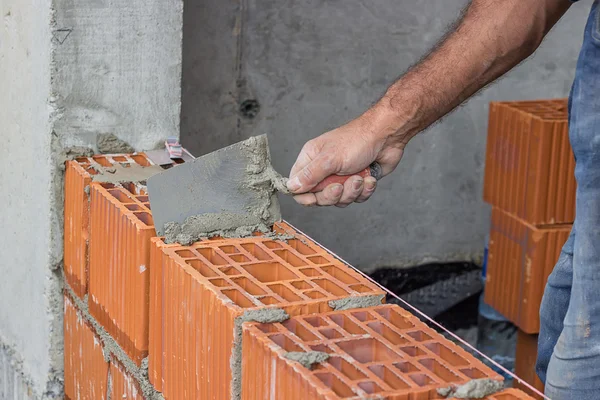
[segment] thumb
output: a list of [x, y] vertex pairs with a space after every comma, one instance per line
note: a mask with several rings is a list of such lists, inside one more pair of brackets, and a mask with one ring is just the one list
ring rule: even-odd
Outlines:
[[323, 155], [319, 155], [312, 160], [293, 175], [290, 178], [287, 183], [288, 189], [293, 193], [298, 194], [307, 192], [317, 185], [327, 177], [337, 172], [335, 166], [330, 157]]

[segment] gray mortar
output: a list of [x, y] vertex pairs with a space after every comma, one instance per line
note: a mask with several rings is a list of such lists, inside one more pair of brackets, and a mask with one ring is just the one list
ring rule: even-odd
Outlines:
[[105, 154], [130, 153], [136, 152], [135, 150], [130, 144], [123, 140], [118, 138], [117, 136], [112, 133], [105, 133], [101, 134], [98, 134], [96, 140], [96, 145], [100, 153]]
[[98, 173], [91, 176], [92, 180], [98, 182], [111, 183], [115, 184], [129, 182], [145, 182], [150, 177], [164, 170], [159, 166], [154, 165], [150, 166], [143, 166], [136, 164], [132, 164], [128, 167], [124, 167], [118, 163], [110, 167], [104, 167], [97, 165], [91, 167]]
[[328, 301], [330, 307], [337, 311], [360, 308], [364, 308], [376, 306], [381, 304], [385, 296], [383, 294], [379, 295], [359, 296], [353, 296], [341, 299]]
[[245, 311], [244, 314], [235, 319], [234, 338], [232, 353], [230, 360], [230, 366], [232, 374], [231, 391], [231, 400], [237, 400], [241, 399], [242, 358], [242, 326], [244, 322], [251, 322], [268, 323], [283, 322], [291, 317], [282, 309], [276, 308], [264, 308], [262, 309], [253, 309]]
[[106, 361], [110, 363], [110, 357], [113, 356], [120, 362], [127, 373], [137, 381], [142, 392], [144, 399], [151, 400], [164, 400], [163, 395], [154, 388], [149, 381], [148, 372], [148, 358], [143, 359], [140, 368], [129, 358], [125, 352], [100, 324], [90, 315], [87, 303], [87, 294], [82, 301], [69, 286], [65, 284], [65, 288], [72, 302], [78, 311], [82, 316], [93, 328], [96, 334], [100, 339], [103, 345], [103, 353]]
[[329, 354], [324, 352], [314, 351], [307, 352], [289, 352], [283, 355], [283, 357], [293, 361], [297, 361], [306, 368], [311, 369], [313, 365], [325, 362], [329, 358]]
[[474, 379], [462, 385], [456, 386], [451, 386], [438, 389], [437, 391], [440, 396], [461, 399], [481, 399], [491, 395], [503, 389], [504, 385], [502, 381], [487, 378], [481, 379]]

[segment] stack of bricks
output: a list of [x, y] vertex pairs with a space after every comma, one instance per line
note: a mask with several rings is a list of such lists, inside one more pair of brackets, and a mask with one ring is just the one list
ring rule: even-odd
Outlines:
[[[485, 301], [520, 328], [519, 343], [523, 346], [535, 348], [536, 339], [534, 335], [540, 331], [539, 310], [546, 282], [569, 235], [575, 214], [575, 202], [576, 182], [574, 176], [575, 161], [569, 144], [567, 99], [552, 100], [491, 103], [490, 107], [483, 200], [492, 205], [492, 210], [485, 292]], [[528, 377], [528, 383], [539, 388], [542, 384], [535, 379], [534, 366], [535, 357], [529, 357], [531, 351], [517, 351], [517, 371]]]
[[[394, 399], [438, 399], [438, 389], [462, 384], [478, 378], [503, 379], [488, 367], [398, 306], [383, 304], [385, 292], [377, 285], [284, 221], [272, 227], [279, 237], [259, 235], [239, 239], [207, 238], [187, 246], [165, 243], [161, 237], [156, 237], [144, 179], [161, 170], [142, 154], [77, 158], [67, 163], [65, 214], [65, 287], [64, 298], [65, 366], [65, 399], [248, 399], [348, 399], [371, 398]], [[495, 400], [530, 399], [525, 393], [512, 388], [488, 396]]]

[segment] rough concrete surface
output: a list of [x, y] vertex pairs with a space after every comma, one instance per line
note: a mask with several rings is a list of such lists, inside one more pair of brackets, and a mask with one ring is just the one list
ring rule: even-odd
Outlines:
[[337, 300], [332, 300], [328, 302], [329, 306], [337, 311], [344, 310], [360, 308], [364, 308], [376, 306], [382, 304], [385, 295], [371, 295], [367, 296], [354, 296], [341, 299]]
[[99, 153], [106, 154], [131, 153], [135, 151], [131, 145], [125, 141], [120, 139], [112, 133], [102, 133], [97, 135], [96, 142], [96, 146]]
[[290, 360], [298, 362], [306, 368], [311, 369], [314, 364], [323, 363], [329, 358], [329, 354], [327, 353], [316, 351], [311, 351], [307, 352], [289, 352], [284, 354], [284, 357]]
[[[210, 0], [199, 2], [187, 0], [184, 21], [184, 46], [182, 123], [182, 143], [197, 156], [257, 134], [268, 132], [274, 167], [287, 174], [303, 144], [308, 140], [357, 116], [381, 95], [389, 84], [428, 50], [457, 16], [468, 0], [446, 0], [316, 1], [300, 2], [288, 0]], [[576, 3], [550, 34], [535, 56], [409, 144], [397, 171], [379, 182], [377, 191], [368, 202], [345, 208], [301, 208], [289, 198], [281, 198], [283, 217], [353, 264], [364, 269], [380, 265], [408, 265], [424, 261], [468, 260], [481, 254], [488, 225], [488, 209], [482, 200], [482, 182], [489, 101], [564, 97], [568, 94], [591, 0]], [[256, 99], [261, 108], [255, 118], [246, 118], [238, 110], [247, 99]]]
[[439, 395], [445, 397], [450, 397], [458, 399], [482, 399], [503, 389], [504, 385], [502, 381], [495, 380], [487, 378], [481, 379], [474, 379], [462, 385], [443, 388], [437, 390]]

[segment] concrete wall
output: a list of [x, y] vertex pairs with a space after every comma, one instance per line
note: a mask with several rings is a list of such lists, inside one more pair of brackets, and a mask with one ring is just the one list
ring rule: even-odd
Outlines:
[[138, 150], [152, 148], [166, 137], [179, 135], [182, 5], [180, 0], [148, 2], [139, 0], [123, 2], [108, 0], [1, 0], [0, 5], [0, 151], [0, 225], [3, 229], [0, 255], [0, 400], [30, 398], [61, 398], [62, 364], [62, 166], [71, 145], [94, 147], [97, 133], [112, 133], [129, 142]]
[[[358, 1], [205, 0], [201, 2], [188, 0], [185, 5], [182, 104], [182, 141], [194, 154], [200, 155], [252, 135], [268, 132], [275, 168], [286, 174], [305, 141], [358, 115], [384, 92], [388, 85], [428, 50], [457, 16], [466, 0], [385, 0], [374, 2]], [[375, 196], [369, 202], [344, 209], [303, 209], [287, 199], [283, 201], [284, 217], [356, 265], [365, 268], [381, 265], [404, 265], [431, 259], [466, 259], [480, 254], [488, 224], [488, 210], [481, 200], [488, 103], [492, 100], [527, 99], [564, 97], [568, 94], [590, 1], [581, 1], [574, 6], [549, 36], [537, 54], [509, 75], [409, 144], [404, 158], [396, 173], [382, 181]], [[240, 104], [249, 99], [257, 99], [261, 109], [254, 119], [245, 118], [239, 110]]]

